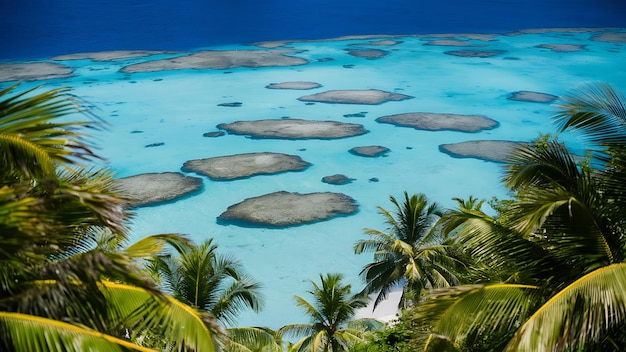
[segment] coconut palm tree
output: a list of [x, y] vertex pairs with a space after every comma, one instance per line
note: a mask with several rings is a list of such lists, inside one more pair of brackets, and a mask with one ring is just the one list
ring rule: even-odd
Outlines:
[[173, 247], [177, 255], [168, 255], [155, 258], [151, 265], [151, 270], [156, 273], [165, 289], [178, 299], [194, 307], [211, 313], [223, 324], [231, 324], [235, 322], [239, 313], [247, 308], [257, 312], [262, 308], [261, 285], [250, 276], [244, 273], [241, 263], [232, 257], [216, 253], [218, 246], [213, 243], [213, 239], [209, 239], [199, 245], [191, 243], [175, 243]]
[[[434, 226], [442, 212], [436, 203], [429, 203], [425, 195], [419, 194], [410, 196], [404, 191], [404, 200], [401, 204], [395, 197], [391, 196], [390, 200], [395, 205], [395, 211], [389, 211], [381, 207], [379, 209], [389, 227], [387, 232], [367, 228], [365, 232], [370, 238], [356, 242], [354, 249], [355, 253], [374, 252], [374, 261], [366, 265], [361, 272], [366, 282], [364, 293], [378, 293], [374, 303], [374, 308], [381, 302], [393, 288], [402, 285], [403, 293], [400, 305], [409, 305], [410, 301], [417, 300], [421, 294], [422, 290], [434, 287], [445, 287], [457, 284], [458, 280], [451, 270], [455, 261], [448, 255], [442, 234]], [[410, 295], [414, 299], [408, 299]]]
[[146, 279], [128, 255], [104, 251], [94, 246], [94, 234], [104, 229], [125, 236], [127, 229], [126, 224], [132, 214], [124, 208], [125, 201], [119, 197], [110, 171], [86, 169], [83, 163], [90, 163], [96, 156], [85, 139], [84, 129], [94, 124], [92, 118], [68, 122], [62, 118], [78, 113], [91, 117], [81, 100], [68, 94], [66, 88], [39, 93], [36, 87], [16, 94], [17, 84], [0, 91], [0, 349], [10, 351], [68, 351], [99, 350], [106, 351], [151, 350], [129, 340], [130, 334], [136, 331], [156, 330], [177, 340], [179, 349], [213, 350], [213, 339], [205, 323], [206, 318], [174, 299], [163, 294], [151, 281]]
[[299, 296], [295, 296], [296, 304], [304, 310], [311, 319], [311, 324], [292, 324], [284, 326], [279, 329], [279, 334], [290, 337], [304, 337], [290, 347], [290, 351], [297, 352], [328, 352], [347, 351], [359, 343], [363, 342], [367, 332], [382, 328], [382, 323], [372, 319], [366, 319], [352, 320], [355, 314], [356, 309], [367, 306], [368, 297], [362, 293], [350, 296], [351, 285], [344, 285], [341, 281], [343, 277], [339, 274], [320, 275], [321, 286], [311, 280], [314, 289], [308, 292], [314, 297], [313, 304]]
[[258, 327], [231, 327], [240, 313], [248, 308], [258, 313], [262, 307], [261, 285], [250, 276], [244, 272], [241, 263], [233, 257], [222, 255], [217, 253], [218, 246], [214, 243], [212, 238], [198, 245], [189, 242], [173, 241], [169, 242], [175, 250], [175, 255], [169, 255], [157, 256], [149, 261], [148, 269], [161, 285], [177, 299], [201, 311], [207, 312], [216, 318], [220, 324], [226, 328], [222, 337], [226, 351], [245, 351], [264, 350], [269, 352], [282, 350], [281, 341], [277, 342], [273, 333], [267, 329]]
[[459, 238], [474, 257], [480, 260], [492, 260], [514, 266], [519, 274], [506, 282], [486, 285], [470, 286], [435, 293], [432, 298], [418, 308], [424, 326], [431, 325], [432, 331], [425, 343], [427, 349], [438, 341], [447, 341], [448, 345], [465, 351], [471, 346], [491, 347], [495, 350], [522, 351], [617, 350], [626, 342], [626, 268], [625, 183], [626, 101], [621, 93], [605, 84], [590, 84], [582, 87], [561, 98], [556, 120], [562, 130], [575, 129], [595, 144], [587, 161], [575, 156], [558, 140], [532, 144], [514, 152], [506, 168], [505, 183], [516, 195], [500, 221], [479, 213], [465, 212], [466, 217], [459, 227]]

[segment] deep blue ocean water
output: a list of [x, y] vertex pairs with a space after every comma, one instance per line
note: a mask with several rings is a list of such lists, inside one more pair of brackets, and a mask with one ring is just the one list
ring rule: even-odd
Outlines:
[[0, 5], [0, 33], [2, 40], [0, 59], [33, 59], [86, 51], [151, 49], [158, 50], [186, 50], [208, 46], [248, 43], [258, 41], [292, 39], [319, 39], [346, 35], [371, 34], [474, 33], [501, 33], [530, 28], [559, 27], [626, 27], [626, 5], [624, 0], [457, 0], [438, 1], [426, 0], [265, 0], [242, 0], [238, 1], [194, 0], [169, 1], [165, 0], [56, 0], [1, 0]]

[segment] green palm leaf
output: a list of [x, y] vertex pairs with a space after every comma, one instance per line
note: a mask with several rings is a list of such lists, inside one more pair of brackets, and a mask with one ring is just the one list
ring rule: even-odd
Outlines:
[[283, 348], [281, 344], [282, 341], [278, 333], [267, 328], [253, 327], [239, 327], [237, 328], [231, 328], [227, 329], [228, 336], [229, 340], [225, 348], [225, 351], [230, 352], [282, 352]]
[[324, 351], [347, 351], [356, 344], [364, 341], [364, 333], [376, 325], [368, 319], [358, 322], [352, 322], [356, 309], [365, 307], [368, 302], [368, 297], [362, 294], [350, 295], [350, 285], [344, 285], [341, 281], [343, 277], [339, 274], [320, 275], [320, 285], [312, 281], [313, 289], [308, 291], [314, 298], [313, 304], [298, 296], [295, 296], [297, 306], [303, 309], [311, 320], [312, 324], [292, 324], [284, 326], [277, 331], [281, 336], [304, 337], [292, 346], [291, 351], [311, 352]]
[[261, 285], [251, 277], [243, 272], [242, 264], [232, 257], [217, 254], [217, 245], [213, 244], [212, 239], [198, 245], [177, 241], [168, 242], [178, 252], [176, 256], [165, 256], [154, 258], [148, 266], [153, 274], [158, 274], [160, 280], [168, 291], [172, 293], [176, 298], [192, 306], [210, 313], [224, 323], [233, 324], [240, 312], [246, 309], [257, 311], [262, 307]]
[[175, 243], [184, 243], [189, 245], [190, 241], [184, 236], [180, 234], [157, 234], [144, 237], [127, 247], [123, 249], [124, 253], [133, 258], [149, 258], [164, 254], [165, 248], [164, 250], [165, 245]]
[[507, 351], [537, 351], [541, 350], [554, 351], [576, 350], [590, 343], [597, 343], [605, 336], [607, 331], [613, 327], [623, 325], [626, 320], [626, 262], [607, 266], [594, 271], [582, 277], [565, 288], [551, 298], [536, 311], [519, 329], [507, 347]]
[[443, 266], [455, 262], [441, 246], [445, 233], [440, 231], [440, 227], [436, 226], [436, 220], [443, 214], [436, 203], [429, 204], [427, 198], [422, 194], [409, 195], [404, 191], [404, 198], [402, 202], [390, 195], [390, 200], [396, 209], [392, 212], [379, 206], [379, 213], [383, 215], [388, 226], [388, 233], [373, 229], [363, 229], [370, 239], [360, 240], [354, 246], [355, 253], [373, 252], [373, 262], [365, 265], [361, 272], [366, 284], [363, 292], [368, 294], [375, 293], [374, 309], [384, 300], [391, 291], [400, 285], [403, 285], [403, 294], [400, 302], [401, 306], [408, 302], [407, 296], [418, 298], [424, 288], [447, 286], [458, 283], [457, 277]]
[[[460, 286], [440, 291], [436, 291], [423, 303], [417, 309], [417, 326], [433, 326], [431, 334], [440, 339], [445, 338], [455, 345], [459, 345], [469, 343], [466, 339], [471, 335], [479, 338], [488, 334], [492, 334], [496, 331], [509, 331], [517, 329], [520, 320], [529, 315], [536, 304], [538, 287], [526, 285], [506, 284], [494, 284], [485, 286], [479, 285]], [[426, 343], [425, 349], [429, 348]]]
[[582, 132], [592, 141], [603, 144], [626, 144], [626, 100], [622, 93], [605, 83], [590, 83], [573, 90], [568, 94], [561, 98], [558, 105], [560, 112], [554, 116], [557, 125], [563, 130], [573, 128]]
[[66, 88], [58, 89], [35, 94], [38, 87], [27, 90], [13, 96], [9, 96], [18, 85], [17, 84], [0, 91], [0, 148], [4, 151], [0, 160], [0, 170], [5, 173], [17, 170], [25, 177], [44, 178], [55, 178], [56, 162], [68, 165], [76, 164], [78, 160], [88, 160], [95, 157], [89, 145], [83, 140], [85, 135], [79, 132], [75, 127], [94, 126], [94, 121], [78, 121], [59, 123], [50, 121], [74, 113], [81, 113], [86, 116], [90, 116], [82, 101], [68, 94]]
[[111, 305], [111, 309], [116, 313], [121, 324], [128, 324], [123, 326], [137, 332], [158, 328], [159, 333], [179, 346], [197, 351], [215, 351], [215, 343], [214, 338], [223, 333], [212, 316], [198, 311], [169, 296], [155, 297], [154, 294], [138, 287], [105, 281], [103, 283], [105, 296]]
[[506, 166], [506, 173], [504, 179], [506, 186], [514, 190], [518, 190], [523, 191], [532, 186], [539, 187], [545, 187], [556, 185], [572, 191], [579, 185], [579, 180], [584, 176], [581, 171], [576, 159], [563, 144], [556, 140], [552, 140], [543, 145], [531, 144], [519, 147], [512, 152], [509, 156], [509, 162]]
[[279, 328], [278, 333], [282, 336], [292, 337], [296, 337], [307, 336], [313, 334], [315, 330], [313, 324], [289, 324]]
[[19, 352], [39, 352], [62, 351], [67, 352], [98, 351], [107, 352], [140, 351], [151, 352], [155, 350], [143, 347], [115, 337], [82, 327], [59, 321], [25, 314], [6, 312], [0, 312], [0, 328], [4, 333], [5, 343], [9, 343], [12, 350]]

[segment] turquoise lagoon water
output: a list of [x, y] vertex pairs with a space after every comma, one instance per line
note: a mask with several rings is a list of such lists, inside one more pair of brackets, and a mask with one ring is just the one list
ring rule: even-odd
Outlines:
[[[377, 213], [377, 205], [391, 210], [390, 195], [401, 197], [403, 192], [423, 193], [446, 208], [453, 206], [452, 197], [506, 198], [507, 194], [501, 183], [501, 164], [472, 158], [453, 158], [439, 151], [439, 144], [485, 139], [528, 141], [543, 133], [555, 132], [550, 117], [556, 110], [549, 104], [506, 100], [513, 91], [534, 91], [559, 95], [584, 82], [603, 81], [626, 90], [626, 47], [622, 44], [591, 41], [592, 32], [546, 32], [544, 33], [494, 36], [490, 42], [469, 41], [474, 44], [487, 44], [483, 49], [507, 50], [502, 54], [487, 58], [456, 57], [443, 53], [456, 47], [424, 45], [431, 37], [408, 36], [389, 38], [402, 43], [387, 47], [372, 47], [389, 51], [386, 57], [373, 60], [348, 55], [345, 49], [351, 44], [368, 42], [363, 39], [289, 43], [288, 47], [304, 51], [294, 55], [311, 61], [306, 65], [285, 67], [185, 70], [127, 74], [117, 71], [126, 65], [155, 59], [159, 56], [99, 62], [84, 60], [60, 62], [75, 69], [75, 77], [44, 81], [46, 87], [70, 86], [73, 93], [87, 100], [110, 127], [94, 134], [100, 152], [120, 178], [150, 172], [179, 171], [185, 160], [252, 152], [278, 152], [297, 155], [313, 165], [304, 171], [261, 176], [232, 181], [213, 181], [203, 176], [203, 191], [173, 202], [138, 209], [132, 227], [133, 239], [156, 233], [185, 233], [197, 242], [213, 237], [221, 252], [232, 254], [241, 260], [247, 271], [264, 284], [265, 308], [260, 314], [246, 313], [238, 320], [238, 325], [261, 325], [276, 328], [289, 323], [305, 322], [305, 317], [294, 304], [293, 295], [305, 296], [312, 280], [317, 280], [320, 273], [341, 272], [357, 291], [363, 286], [358, 273], [371, 259], [370, 255], [353, 255], [354, 242], [364, 237], [362, 228], [385, 229], [384, 218]], [[329, 191], [345, 193], [358, 201], [359, 211], [353, 215], [290, 228], [249, 228], [218, 224], [215, 219], [229, 206], [247, 198], [282, 190], [305, 193]], [[217, 130], [216, 125], [241, 120], [275, 119], [284, 117], [360, 123], [370, 132], [362, 136], [333, 140], [299, 140], [253, 139], [235, 135], [207, 139], [203, 133]], [[376, 123], [379, 116], [417, 111], [483, 115], [499, 121], [499, 128], [477, 133], [423, 131]], [[377, 89], [410, 95], [415, 99], [372, 105], [306, 103], [296, 100], [301, 96], [332, 89]], [[367, 158], [349, 154], [350, 147], [381, 144], [391, 150], [385, 157]], [[270, 82], [311, 81], [324, 85], [314, 90], [278, 90], [265, 88]], [[542, 44], [583, 44], [583, 50], [575, 52], [556, 52], [536, 46]], [[321, 183], [322, 176], [344, 174], [356, 180], [341, 186]], [[252, 49], [248, 46], [221, 46], [201, 49]], [[577, 147], [576, 136], [562, 135], [564, 139]], [[217, 106], [229, 102], [242, 102], [240, 107]], [[364, 118], [343, 116], [356, 113], [366, 113]], [[145, 147], [153, 143], [164, 143], [157, 147]]]

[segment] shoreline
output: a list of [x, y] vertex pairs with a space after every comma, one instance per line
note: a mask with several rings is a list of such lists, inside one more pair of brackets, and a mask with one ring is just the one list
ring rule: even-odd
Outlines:
[[369, 296], [371, 300], [367, 307], [363, 308], [357, 310], [354, 319], [371, 318], [375, 319], [387, 324], [390, 324], [400, 316], [401, 310], [397, 309], [402, 293], [402, 288], [397, 288], [388, 293], [387, 297], [377, 306], [375, 310], [372, 310], [376, 294], [372, 294]]

